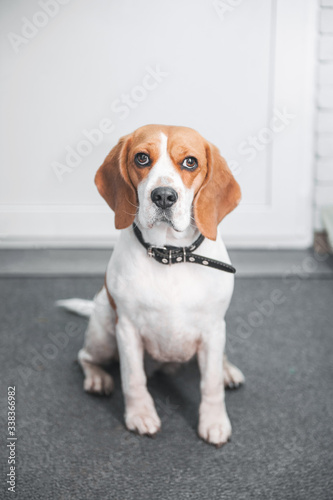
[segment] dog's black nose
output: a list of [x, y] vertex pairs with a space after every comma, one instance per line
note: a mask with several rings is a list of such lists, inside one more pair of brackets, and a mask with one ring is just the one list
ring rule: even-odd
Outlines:
[[151, 194], [151, 198], [154, 204], [163, 209], [169, 208], [176, 202], [178, 197], [177, 192], [173, 189], [169, 187], [158, 187], [153, 190]]

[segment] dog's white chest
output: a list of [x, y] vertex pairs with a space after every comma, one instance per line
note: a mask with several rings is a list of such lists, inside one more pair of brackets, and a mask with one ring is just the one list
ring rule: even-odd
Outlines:
[[145, 348], [153, 358], [163, 361], [185, 361], [191, 358], [195, 353], [203, 334], [207, 333], [214, 322], [222, 321], [230, 300], [233, 289], [233, 276], [224, 272], [206, 268], [197, 264], [183, 263], [165, 266], [147, 257], [139, 245], [125, 247], [121, 244], [121, 248], [117, 248], [110, 262], [108, 270], [108, 286], [113, 297], [116, 302], [118, 314], [124, 314], [133, 325], [143, 340]]

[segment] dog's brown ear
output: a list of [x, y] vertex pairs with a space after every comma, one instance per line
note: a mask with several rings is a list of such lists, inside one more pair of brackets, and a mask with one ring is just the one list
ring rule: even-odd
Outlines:
[[126, 228], [132, 224], [134, 220], [138, 203], [137, 200], [137, 194], [128, 174], [128, 153], [131, 140], [131, 136], [126, 136], [121, 138], [116, 146], [112, 149], [102, 165], [98, 170], [95, 177], [95, 183], [99, 192], [115, 213], [115, 226], [118, 230]]
[[207, 165], [207, 173], [202, 185], [195, 196], [194, 203], [194, 214], [197, 227], [204, 236], [212, 240], [216, 240], [217, 234], [217, 228], [222, 219], [236, 207], [240, 200], [241, 196], [240, 188], [232, 174], [224, 158], [220, 155], [219, 150], [213, 145], [208, 142], [206, 147]]

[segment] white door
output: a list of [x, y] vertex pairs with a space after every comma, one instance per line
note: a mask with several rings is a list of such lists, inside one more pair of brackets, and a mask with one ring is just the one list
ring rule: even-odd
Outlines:
[[312, 126], [315, 52], [316, 0], [232, 0], [116, 1], [102, 0], [98, 2], [61, 0], [33, 2], [4, 0], [1, 4], [1, 30], [8, 35], [1, 40], [2, 61], [1, 80], [2, 119], [1, 130], [2, 169], [0, 220], [2, 246], [26, 246], [40, 244], [52, 246], [107, 245], [116, 237], [112, 214], [97, 193], [93, 181], [94, 173], [119, 137], [148, 122], [191, 126], [216, 145], [226, 158], [242, 188], [243, 200], [240, 206], [221, 223], [226, 243], [235, 247], [305, 247], [312, 242]]

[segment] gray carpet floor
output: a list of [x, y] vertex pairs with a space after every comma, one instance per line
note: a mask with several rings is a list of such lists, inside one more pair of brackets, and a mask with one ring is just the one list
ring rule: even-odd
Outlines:
[[[235, 293], [227, 317], [229, 359], [242, 369], [246, 377], [246, 385], [238, 391], [227, 391], [226, 402], [233, 429], [232, 441], [220, 449], [205, 444], [196, 435], [199, 398], [199, 374], [195, 361], [186, 365], [175, 375], [155, 374], [148, 383], [162, 421], [162, 432], [154, 439], [137, 436], [126, 431], [123, 422], [123, 402], [117, 364], [110, 368], [117, 384], [112, 398], [89, 396], [83, 392], [81, 370], [76, 361], [76, 353], [82, 344], [86, 320], [54, 308], [55, 299], [76, 296], [90, 299], [103, 283], [100, 277], [51, 279], [17, 278], [0, 280], [1, 338], [1, 380], [0, 409], [2, 436], [6, 439], [6, 386], [16, 385], [17, 415], [17, 499], [115, 499], [119, 500], [162, 499], [333, 499], [333, 281], [310, 279], [236, 279]], [[5, 439], [1, 439], [2, 498], [7, 498], [5, 479], [8, 469]], [[266, 302], [278, 288], [281, 300], [279, 306]]]

